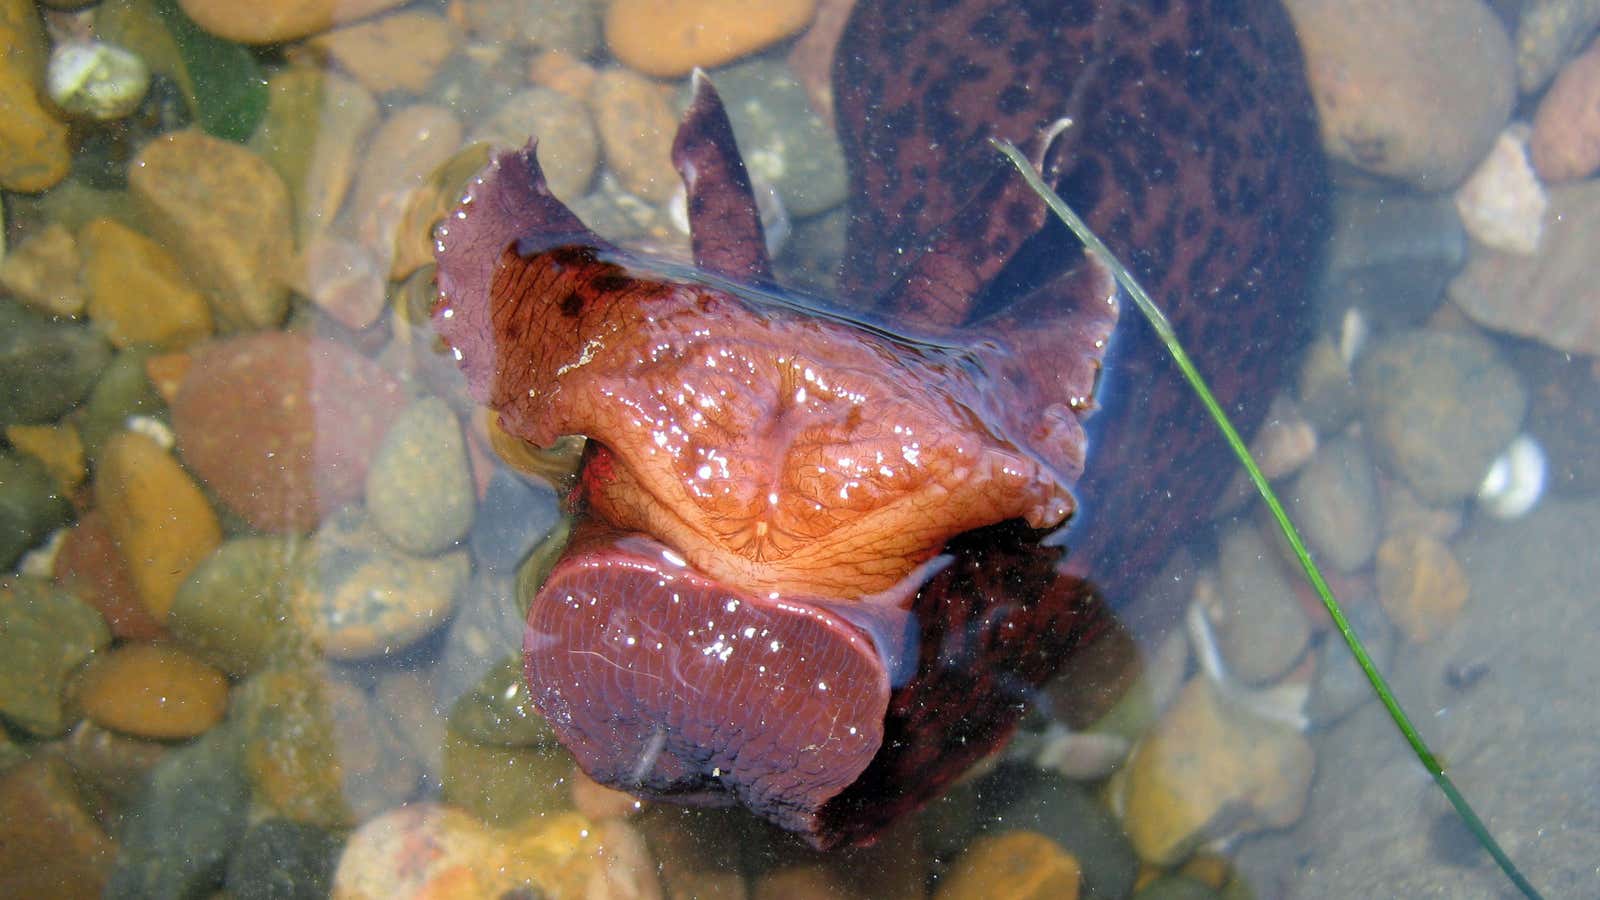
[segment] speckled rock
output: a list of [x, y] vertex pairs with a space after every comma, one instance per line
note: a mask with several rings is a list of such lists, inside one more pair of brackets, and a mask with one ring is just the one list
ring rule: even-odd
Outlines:
[[1304, 653], [1310, 637], [1310, 625], [1299, 604], [1292, 601], [1294, 583], [1280, 555], [1256, 527], [1244, 526], [1232, 529], [1224, 536], [1219, 558], [1215, 598], [1205, 597], [1197, 590], [1196, 602], [1204, 604], [1231, 674], [1247, 683], [1265, 683], [1283, 675]]
[[426, 398], [413, 404], [395, 420], [375, 454], [366, 481], [366, 504], [375, 527], [400, 549], [416, 555], [432, 555], [446, 550], [465, 537], [473, 521], [475, 492], [461, 427], [449, 405], [439, 398]]
[[681, 184], [670, 158], [678, 117], [659, 84], [628, 70], [613, 68], [599, 72], [592, 89], [590, 100], [608, 165], [626, 190], [656, 205], [664, 203]]
[[844, 202], [847, 186], [843, 152], [830, 124], [812, 109], [804, 89], [786, 65], [776, 60], [760, 59], [732, 66], [715, 73], [715, 82], [730, 117], [742, 155], [752, 175], [776, 187], [787, 211], [798, 219], [818, 215]]
[[175, 259], [156, 242], [116, 221], [102, 218], [91, 222], [79, 233], [84, 261], [83, 278], [87, 295], [87, 317], [118, 348], [136, 344], [170, 348], [188, 346], [208, 336], [212, 329], [211, 313], [203, 294], [192, 285]]
[[1480, 0], [1414, 0], [1398, 3], [1387, 0], [1292, 0], [1287, 4], [1297, 26], [1328, 153], [1367, 171], [1400, 179], [1426, 190], [1445, 190], [1459, 182], [1484, 154], [1508, 118], [1516, 95], [1511, 43], [1497, 16]]
[[104, 515], [98, 510], [90, 510], [67, 531], [56, 556], [54, 578], [60, 586], [100, 612], [114, 636], [127, 640], [147, 640], [165, 634], [163, 626], [153, 617], [140, 599], [127, 562], [107, 526]]
[[251, 826], [229, 859], [225, 884], [228, 895], [239, 900], [320, 900], [328, 895], [342, 842], [335, 834], [317, 827], [282, 819], [266, 819]]
[[247, 44], [275, 44], [322, 32], [338, 24], [353, 21], [402, 4], [405, 0], [271, 0], [263, 3], [242, 5], [232, 0], [180, 0], [181, 8], [204, 29], [224, 39]]
[[1405, 479], [1426, 502], [1446, 503], [1475, 493], [1492, 460], [1505, 448], [1520, 429], [1526, 406], [1526, 394], [1516, 375], [1483, 337], [1465, 332], [1408, 331], [1385, 338], [1357, 361], [1357, 381], [1364, 403], [1363, 419], [1376, 454], [1389, 470]]
[[63, 733], [70, 724], [63, 708], [63, 689], [68, 675], [89, 657], [109, 644], [111, 635], [95, 611], [68, 594], [44, 583], [27, 578], [0, 582], [0, 713], [7, 721], [35, 735], [51, 736]]
[[490, 118], [473, 131], [470, 141], [484, 141], [503, 149], [519, 148], [532, 136], [539, 137], [538, 158], [551, 190], [558, 198], [573, 199], [581, 197], [593, 179], [599, 160], [600, 142], [588, 109], [580, 100], [545, 87], [531, 87], [518, 92], [498, 107]]
[[559, 51], [579, 58], [592, 56], [600, 44], [602, 3], [591, 0], [468, 0], [461, 5], [463, 19], [472, 36], [486, 43], [509, 44], [541, 50]]
[[228, 857], [245, 831], [250, 806], [249, 788], [240, 771], [237, 744], [228, 729], [215, 729], [196, 741], [172, 751], [155, 767], [146, 786], [126, 813], [119, 834], [122, 850], [104, 896], [108, 900], [140, 900], [152, 897], [189, 897], [202, 895], [220, 883]]
[[352, 513], [335, 518], [318, 531], [305, 564], [305, 577], [296, 585], [295, 608], [314, 642], [328, 657], [354, 659], [397, 653], [443, 624], [449, 617], [456, 597], [470, 577], [470, 559], [464, 550], [432, 558], [415, 558], [395, 551], [368, 523]]
[[308, 245], [312, 236], [330, 228], [353, 181], [362, 145], [378, 121], [377, 103], [368, 91], [355, 81], [324, 69], [305, 66], [292, 66], [274, 73], [269, 80], [268, 111], [247, 145], [269, 163], [282, 178], [290, 194], [298, 243], [302, 248]]
[[1412, 643], [1425, 643], [1450, 627], [1461, 613], [1471, 590], [1461, 566], [1447, 545], [1429, 535], [1401, 534], [1387, 538], [1377, 552], [1377, 587], [1379, 600], [1391, 620]]
[[43, 464], [27, 456], [0, 448], [0, 565], [8, 571], [28, 549], [41, 542], [55, 529], [67, 524], [71, 517], [71, 508], [63, 494], [60, 486]]
[[1545, 84], [1557, 71], [1565, 60], [1600, 23], [1600, 0], [1527, 0], [1522, 6], [1516, 29], [1516, 63], [1520, 87], [1524, 93], [1532, 94]]
[[8, 49], [0, 57], [0, 109], [6, 112], [0, 119], [0, 187], [10, 191], [39, 192], [51, 187], [66, 177], [70, 163], [67, 126], [53, 115], [42, 103], [46, 50], [44, 36], [34, 4], [26, 0], [0, 0], [0, 45]]
[[103, 891], [118, 848], [88, 811], [70, 768], [58, 758], [42, 756], [0, 774], [0, 894], [9, 897], [98, 897]]
[[811, 21], [816, 0], [775, 0], [755, 6], [732, 0], [619, 0], [608, 7], [605, 22], [605, 34], [610, 51], [623, 63], [646, 74], [662, 77], [675, 77], [688, 74], [695, 67], [710, 68], [730, 62], [796, 33]]
[[159, 621], [166, 615], [180, 586], [194, 568], [212, 552], [221, 541], [220, 524], [201, 491], [171, 454], [143, 434], [124, 432], [109, 440], [96, 466], [95, 500], [106, 517], [107, 527], [129, 565], [130, 575], [147, 610]]
[[33, 308], [48, 315], [70, 317], [76, 317], [82, 314], [85, 301], [78, 277], [80, 261], [76, 240], [71, 230], [57, 222], [50, 222], [43, 227], [26, 235], [21, 241], [8, 249], [0, 263], [0, 286]]
[[291, 601], [302, 555], [299, 539], [274, 536], [243, 536], [226, 541], [194, 570], [177, 592], [165, 622], [173, 634], [206, 661], [234, 675], [246, 675], [274, 661], [298, 658], [308, 652], [308, 637], [294, 615]]
[[1371, 560], [1381, 533], [1381, 518], [1375, 473], [1364, 443], [1357, 439], [1342, 437], [1323, 444], [1307, 467], [1300, 472], [1288, 494], [1295, 510], [1296, 521], [1317, 559], [1347, 573], [1362, 568]]
[[1077, 860], [1053, 841], [1038, 832], [1015, 830], [980, 838], [964, 851], [954, 862], [935, 893], [936, 900], [989, 900], [998, 892], [1017, 900], [1074, 900], [1079, 895], [1080, 868]]
[[1525, 255], [1535, 254], [1540, 246], [1549, 199], [1529, 160], [1525, 127], [1513, 126], [1500, 134], [1489, 153], [1455, 194], [1455, 205], [1469, 234], [1478, 242], [1498, 250]]
[[173, 423], [184, 460], [224, 502], [256, 528], [275, 531], [311, 530], [323, 517], [361, 496], [370, 461], [388, 425], [404, 406], [404, 392], [392, 376], [353, 350], [329, 340], [292, 333], [266, 332], [208, 344], [199, 350], [173, 406]]
[[89, 663], [75, 683], [76, 699], [86, 715], [97, 724], [119, 732], [152, 739], [188, 739], [205, 732], [220, 722], [228, 707], [228, 681], [222, 673], [175, 646], [146, 643], [125, 644]]
[[353, 738], [368, 725], [364, 716], [337, 723], [332, 714], [328, 674], [314, 665], [290, 668], [265, 668], [236, 687], [231, 725], [239, 731], [242, 772], [248, 780], [255, 803], [277, 817], [325, 828], [346, 828], [356, 819], [346, 796], [342, 751], [343, 727], [348, 724]]
[[1305, 737], [1283, 725], [1262, 720], [1232, 706], [1203, 678], [1194, 678], [1184, 688], [1173, 706], [1136, 749], [1127, 766], [1112, 778], [1113, 807], [1122, 809], [1129, 836], [1144, 861], [1167, 866], [1187, 855], [1203, 839], [1291, 825], [1302, 815], [1315, 761]]
[[446, 19], [433, 13], [418, 11], [403, 11], [388, 14], [331, 31], [310, 39], [308, 46], [326, 55], [368, 89], [376, 93], [396, 91], [418, 94], [427, 87], [443, 60], [453, 52], [459, 40], [459, 33]]
[[0, 424], [43, 424], [52, 422], [79, 403], [110, 359], [109, 348], [105, 340], [82, 325], [54, 322], [10, 300], [0, 298]]

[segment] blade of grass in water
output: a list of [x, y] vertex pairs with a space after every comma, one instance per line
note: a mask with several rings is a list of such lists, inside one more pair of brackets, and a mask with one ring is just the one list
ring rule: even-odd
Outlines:
[[1043, 180], [1019, 150], [1009, 142], [991, 139], [991, 143], [1016, 167], [1037, 194], [1092, 252], [1105, 262], [1149, 322], [1223, 434], [1291, 546], [1308, 579], [1369, 682], [1411, 748], [1477, 840], [1488, 851], [1511, 882], [1528, 898], [1541, 897], [1497, 842], [1421, 737], [1350, 625], [1296, 529], [1238, 433], [1176, 337], [1169, 321], [1131, 274], [1066, 203]]

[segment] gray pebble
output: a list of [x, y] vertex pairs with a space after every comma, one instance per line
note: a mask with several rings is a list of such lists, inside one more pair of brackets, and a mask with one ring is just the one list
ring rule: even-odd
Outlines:
[[405, 410], [388, 431], [371, 465], [366, 482], [366, 503], [374, 525], [399, 548], [413, 554], [428, 555], [442, 552], [465, 536], [473, 521], [475, 494], [465, 443], [458, 421], [447, 403], [437, 398], [424, 398]]

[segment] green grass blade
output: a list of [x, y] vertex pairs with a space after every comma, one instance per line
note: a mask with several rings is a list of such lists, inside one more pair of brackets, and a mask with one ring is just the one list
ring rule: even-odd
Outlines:
[[1155, 331], [1222, 433], [1273, 516], [1330, 617], [1398, 729], [1468, 828], [1525, 898], [1540, 898], [1540, 894], [1524, 877], [1446, 773], [1396, 699], [1376, 665], [1352, 628], [1297, 530], [1239, 435], [1177, 338], [1168, 319], [1132, 275], [1066, 203], [1043, 180], [1019, 150], [1009, 142], [991, 139], [991, 143], [1018, 169], [1027, 182], [1088, 249], [1108, 265], [1120, 285], [1127, 291]]

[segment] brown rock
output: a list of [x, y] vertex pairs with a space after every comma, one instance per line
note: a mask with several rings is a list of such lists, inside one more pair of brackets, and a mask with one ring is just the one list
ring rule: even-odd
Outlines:
[[0, 897], [98, 897], [103, 891], [117, 855], [117, 846], [87, 812], [70, 768], [57, 757], [41, 756], [0, 775]]
[[183, 11], [205, 30], [220, 37], [244, 44], [270, 44], [288, 41], [325, 31], [337, 25], [358, 20], [375, 13], [401, 5], [407, 0], [268, 0], [256, 3], [241, 3], [236, 0], [179, 0]]
[[96, 465], [95, 499], [106, 517], [108, 530], [122, 551], [143, 604], [157, 622], [166, 615], [177, 590], [190, 573], [222, 540], [217, 519], [199, 488], [171, 455], [147, 436], [124, 431], [109, 439]]
[[402, 387], [376, 364], [334, 341], [285, 332], [265, 332], [210, 344], [199, 350], [171, 411], [179, 445], [186, 463], [231, 507], [257, 528], [274, 531], [311, 530], [325, 515], [360, 497], [371, 458], [389, 423], [405, 405]]
[[77, 429], [69, 424], [56, 425], [7, 425], [4, 435], [13, 448], [39, 460], [62, 487], [64, 492], [69, 494], [82, 484], [86, 474], [83, 443]]
[[1421, 534], [1399, 534], [1386, 539], [1377, 553], [1377, 586], [1380, 603], [1392, 622], [1414, 643], [1423, 643], [1435, 637], [1454, 623], [1466, 603], [1469, 587], [1464, 571], [1446, 544], [1435, 538]]
[[1516, 95], [1510, 40], [1496, 15], [1480, 0], [1290, 0], [1287, 4], [1296, 24], [1322, 126], [1324, 145], [1330, 154], [1369, 172], [1400, 179], [1427, 190], [1445, 190], [1459, 182], [1484, 154], [1508, 118]]
[[[520, 148], [532, 134], [539, 138], [538, 157], [551, 191], [559, 198], [575, 200], [585, 194], [599, 162], [600, 143], [587, 106], [582, 101], [550, 88], [534, 87], [520, 91], [501, 104], [490, 119], [473, 131], [472, 141], [485, 141], [501, 148]], [[453, 185], [456, 191], [451, 201], [458, 199], [461, 185]]]
[[185, 739], [197, 736], [220, 722], [228, 707], [228, 683], [225, 675], [175, 646], [146, 643], [127, 644], [93, 660], [82, 673], [77, 684], [77, 700], [86, 715], [97, 724], [112, 730], [140, 737], [160, 739]]
[[52, 315], [76, 317], [82, 314], [85, 301], [78, 277], [80, 261], [76, 240], [69, 229], [57, 222], [52, 221], [41, 229], [28, 235], [0, 261], [0, 286], [37, 310]]
[[141, 601], [128, 564], [107, 526], [105, 515], [100, 510], [90, 510], [67, 532], [56, 556], [54, 577], [56, 582], [99, 611], [114, 636], [127, 640], [146, 640], [162, 636], [165, 630]]
[[1077, 860], [1054, 841], [1039, 832], [1016, 830], [980, 838], [958, 857], [935, 895], [936, 900], [993, 900], [1000, 897], [1015, 900], [1075, 900], [1080, 890], [1081, 871]]
[[460, 150], [463, 133], [459, 122], [449, 110], [441, 106], [413, 105], [396, 110], [378, 126], [364, 152], [348, 210], [356, 239], [376, 256], [385, 272], [395, 256], [397, 234], [415, 192], [422, 188], [433, 173]]
[[218, 326], [227, 331], [253, 330], [278, 325], [287, 311], [286, 275], [293, 250], [289, 197], [282, 179], [270, 165], [244, 147], [191, 130], [165, 134], [150, 143], [130, 168], [129, 188], [148, 223], [150, 234], [173, 252], [211, 302]]
[[81, 232], [88, 317], [116, 348], [146, 344], [166, 348], [185, 347], [208, 336], [213, 328], [210, 310], [203, 295], [190, 282], [175, 259], [154, 241], [111, 219], [99, 218], [87, 224]]
[[375, 322], [387, 304], [387, 281], [382, 263], [372, 252], [357, 242], [330, 234], [321, 234], [312, 238], [300, 256], [295, 271], [294, 288], [311, 299], [318, 307], [341, 324], [354, 330], [364, 329]]
[[681, 184], [670, 158], [678, 118], [659, 85], [627, 70], [609, 68], [597, 76], [590, 98], [607, 163], [627, 190], [654, 204], [665, 203]]
[[66, 176], [70, 162], [67, 128], [38, 99], [44, 95], [42, 82], [47, 51], [37, 11], [29, 0], [0, 0], [0, 62], [0, 189], [35, 193], [52, 187]]
[[810, 22], [815, 9], [816, 0], [776, 0], [755, 4], [732, 0], [617, 0], [608, 7], [604, 33], [612, 53], [626, 65], [648, 75], [671, 78], [686, 75], [695, 67], [711, 68], [731, 62], [798, 32]]
[[1566, 64], [1540, 103], [1534, 118], [1534, 129], [1530, 147], [1535, 168], [1547, 182], [1589, 177], [1600, 169], [1600, 38], [1596, 38], [1584, 53]]
[[425, 90], [442, 63], [454, 51], [460, 36], [447, 21], [438, 15], [422, 12], [399, 12], [332, 31], [312, 39], [309, 43], [312, 48], [326, 54], [364, 86], [375, 93], [402, 90], [416, 95]]

